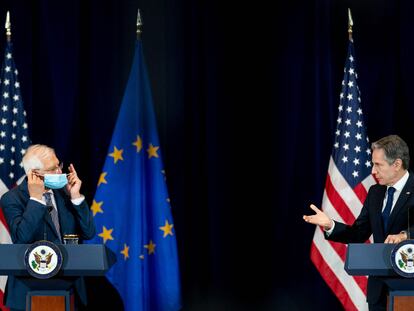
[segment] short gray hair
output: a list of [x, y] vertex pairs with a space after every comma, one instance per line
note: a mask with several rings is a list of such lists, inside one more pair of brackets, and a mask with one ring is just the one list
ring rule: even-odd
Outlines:
[[40, 144], [36, 144], [28, 147], [24, 156], [22, 160], [23, 167], [25, 171], [26, 175], [30, 170], [37, 169], [42, 169], [44, 168], [43, 161], [52, 155], [56, 155], [54, 149], [45, 145]]
[[401, 159], [402, 163], [402, 167], [407, 170], [409, 166], [410, 159], [409, 150], [408, 146], [405, 141], [396, 135], [390, 135], [385, 137], [384, 137], [375, 142], [373, 142], [371, 146], [372, 150], [377, 149], [383, 149], [384, 151], [385, 159], [389, 165], [394, 163], [396, 159]]

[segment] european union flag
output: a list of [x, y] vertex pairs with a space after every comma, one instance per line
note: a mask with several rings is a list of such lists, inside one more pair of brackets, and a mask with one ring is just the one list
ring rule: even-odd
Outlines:
[[92, 207], [98, 235], [87, 243], [104, 243], [117, 254], [117, 262], [107, 274], [109, 281], [117, 288], [124, 302], [125, 310], [178, 310], [181, 306], [179, 269], [174, 226], [159, 142], [150, 86], [144, 61], [141, 41], [137, 40], [132, 68], [103, 170], [100, 176]]

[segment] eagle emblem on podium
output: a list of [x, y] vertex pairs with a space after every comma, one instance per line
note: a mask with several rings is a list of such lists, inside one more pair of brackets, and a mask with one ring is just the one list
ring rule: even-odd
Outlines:
[[414, 277], [414, 240], [406, 240], [397, 244], [396, 244], [392, 250], [391, 255], [391, 265], [394, 271], [398, 274], [404, 277], [410, 278]]
[[57, 274], [60, 269], [62, 265], [62, 253], [57, 245], [49, 241], [38, 241], [28, 246], [25, 255], [25, 263], [26, 269], [30, 275], [37, 278], [44, 279], [49, 278]]
[[400, 261], [399, 259], [399, 264], [401, 268], [404, 268], [408, 270], [413, 270], [414, 268], [414, 254], [413, 249], [409, 248], [408, 249], [406, 253], [404, 250], [400, 251], [401, 257]]
[[38, 269], [36, 270], [43, 269], [48, 269], [51, 262], [52, 256], [53, 258], [53, 253], [46, 253], [46, 250], [42, 249], [40, 252], [40, 254], [36, 252], [33, 254], [35, 258], [35, 260], [31, 263], [34, 269]]

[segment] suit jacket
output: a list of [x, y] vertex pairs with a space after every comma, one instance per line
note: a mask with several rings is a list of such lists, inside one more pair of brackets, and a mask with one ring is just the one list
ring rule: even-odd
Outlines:
[[[360, 214], [351, 227], [339, 222], [335, 222], [335, 226], [333, 232], [328, 236], [324, 236], [330, 240], [345, 243], [363, 243], [373, 234], [374, 243], [383, 243], [388, 235], [393, 234], [398, 234], [402, 231], [408, 231], [408, 221], [410, 224], [410, 234], [413, 233], [414, 227], [413, 217], [414, 211], [414, 175], [410, 172], [409, 177], [390, 215], [387, 227], [384, 231], [382, 217], [382, 210], [385, 194], [387, 187], [382, 185], [377, 184], [370, 187], [369, 191]], [[380, 278], [370, 277], [368, 280], [368, 285], [367, 302], [374, 303], [378, 302], [384, 293], [385, 286]], [[410, 209], [410, 220], [408, 220], [408, 209]]]
[[[46, 206], [34, 200], [30, 200], [28, 189], [26, 178], [21, 184], [3, 195], [0, 203], [4, 213], [10, 232], [13, 243], [18, 244], [29, 244], [39, 240], [48, 240], [57, 244], [61, 244], [55, 227]], [[94, 238], [95, 233], [95, 227], [92, 213], [89, 208], [85, 200], [79, 205], [74, 205], [63, 189], [53, 190], [58, 211], [61, 235], [68, 234], [79, 234], [81, 240]], [[25, 283], [25, 278], [9, 276], [6, 286], [5, 295], [5, 304], [11, 308], [20, 309], [25, 309], [25, 301], [26, 294], [30, 289]], [[78, 295], [82, 302], [86, 305], [86, 292], [83, 279], [78, 279], [75, 283], [75, 288]]]

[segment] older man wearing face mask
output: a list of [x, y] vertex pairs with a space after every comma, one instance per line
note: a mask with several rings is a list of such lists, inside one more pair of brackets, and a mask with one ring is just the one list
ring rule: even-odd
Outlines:
[[[29, 244], [39, 240], [48, 240], [55, 243], [62, 243], [62, 236], [66, 234], [79, 234], [80, 241], [93, 238], [95, 234], [95, 227], [92, 213], [87, 204], [84, 196], [80, 194], [81, 182], [72, 163], [68, 169], [70, 174], [62, 174], [62, 167], [53, 149], [44, 145], [32, 145], [27, 150], [23, 160], [23, 166], [27, 176], [20, 185], [4, 194], [0, 201], [10, 232], [13, 243]], [[28, 288], [17, 278], [9, 277], [6, 287], [4, 304], [13, 309], [20, 310], [25, 310], [25, 298]], [[86, 294], [82, 279], [76, 285], [77, 293], [82, 302], [86, 304]]]

